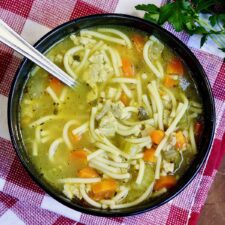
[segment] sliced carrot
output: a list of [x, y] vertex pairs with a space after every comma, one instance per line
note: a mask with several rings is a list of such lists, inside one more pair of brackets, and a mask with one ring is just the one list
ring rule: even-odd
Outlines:
[[177, 181], [175, 177], [176, 176], [170, 175], [166, 176], [161, 176], [159, 180], [157, 180], [154, 186], [154, 190], [157, 191], [163, 188], [167, 188], [168, 189], [174, 186], [175, 186], [175, 185]]
[[78, 172], [78, 176], [81, 178], [92, 178], [99, 177], [99, 174], [92, 168], [90, 167], [86, 167], [82, 169]]
[[166, 75], [164, 79], [164, 85], [169, 88], [177, 86], [178, 82], [178, 80], [174, 80], [170, 75]]
[[69, 136], [69, 138], [72, 143], [72, 144], [76, 144], [77, 142], [81, 140], [82, 136], [80, 135], [76, 135], [75, 133], [75, 136], [72, 132], [72, 130], [69, 130], [69, 134], [68, 132]]
[[146, 149], [144, 152], [144, 158], [143, 156], [144, 161], [151, 162], [151, 163], [155, 163], [157, 161], [155, 155], [154, 156], [155, 150], [154, 148], [149, 148], [151, 149]]
[[87, 162], [87, 152], [84, 150], [74, 150], [76, 151], [72, 151], [70, 155], [70, 159], [73, 160], [78, 160], [83, 162]]
[[133, 77], [134, 75], [134, 67], [133, 65], [128, 58], [123, 58], [122, 61], [122, 65], [123, 73], [125, 77]]
[[203, 128], [203, 124], [200, 122], [196, 122], [194, 128], [195, 135], [198, 136], [201, 134]]
[[145, 42], [145, 38], [142, 36], [138, 34], [134, 34], [132, 37], [132, 40], [136, 49], [139, 53], [142, 53]]
[[120, 101], [123, 102], [124, 105], [127, 106], [129, 105], [129, 99], [125, 93], [123, 92], [122, 92], [120, 97]]
[[95, 200], [108, 199], [114, 196], [115, 193], [117, 188], [118, 184], [114, 179], [106, 179], [99, 182], [92, 184], [91, 188], [92, 192], [92, 196]]
[[164, 135], [164, 131], [160, 130], [155, 130], [151, 132], [150, 135], [151, 138], [153, 143], [155, 144], [159, 144], [163, 138], [165, 134]]
[[56, 94], [59, 95], [61, 92], [64, 85], [63, 84], [63, 83], [56, 78], [55, 77], [51, 77], [49, 86], [53, 89]]
[[168, 63], [167, 68], [167, 74], [171, 74], [182, 75], [184, 74], [184, 69], [181, 61], [179, 60], [181, 59], [175, 58], [173, 59]]
[[178, 131], [178, 133], [177, 131], [175, 135], [176, 139], [176, 147], [177, 149], [181, 149], [185, 144], [186, 143], [186, 139], [182, 132], [183, 131]]

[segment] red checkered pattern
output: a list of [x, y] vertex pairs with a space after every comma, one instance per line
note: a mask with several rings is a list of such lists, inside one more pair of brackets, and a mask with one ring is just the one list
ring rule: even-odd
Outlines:
[[[131, 225], [135, 224], [152, 225], [173, 225], [196, 224], [202, 207], [206, 199], [208, 191], [212, 183], [225, 150], [225, 134], [225, 65], [223, 58], [214, 54], [210, 54], [197, 48], [191, 48], [203, 66], [208, 76], [212, 86], [216, 104], [217, 121], [215, 138], [209, 158], [196, 177], [185, 190], [170, 202], [152, 211], [134, 217], [106, 218], [87, 215], [70, 209], [57, 202], [50, 197], [39, 187], [33, 182], [22, 166], [12, 147], [9, 137], [5, 119], [6, 115], [7, 99], [12, 80], [18, 66], [21, 61], [21, 57], [6, 46], [0, 44], [0, 224], [25, 224], [34, 225], [38, 224], [53, 225], [92, 224], [90, 225], [110, 224], [115, 225], [126, 224]], [[16, 31], [33, 44], [36, 41], [45, 33], [56, 26], [71, 19], [91, 14], [113, 12], [125, 12], [132, 15], [135, 11], [133, 6], [138, 2], [135, 0], [126, 1], [129, 7], [121, 8], [125, 6], [124, 0], [56, 0], [52, 1], [46, 0], [5, 0], [0, 2], [0, 18], [10, 25]], [[186, 33], [176, 33], [170, 25], [166, 24], [165, 28], [174, 34], [186, 44], [192, 46], [190, 38]], [[154, 0], [153, 2], [159, 5], [165, 2], [165, 0]], [[142, 3], [148, 3], [152, 0], [143, 0]]]

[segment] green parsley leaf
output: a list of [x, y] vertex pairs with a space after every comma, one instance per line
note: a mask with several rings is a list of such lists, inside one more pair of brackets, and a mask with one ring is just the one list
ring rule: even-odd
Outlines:
[[212, 27], [214, 27], [216, 25], [218, 17], [216, 16], [218, 15], [213, 15], [209, 17], [209, 20]]
[[209, 35], [203, 35], [200, 42], [200, 47], [202, 47], [207, 40], [208, 36]]
[[218, 48], [222, 51], [225, 52], [225, 48]]
[[159, 16], [160, 15], [156, 13], [156, 14], [145, 13], [144, 18], [145, 19], [154, 23], [158, 23]]
[[215, 3], [219, 1], [216, 0], [198, 0], [200, 1], [196, 1], [196, 6], [195, 10], [198, 12], [204, 11], [205, 10], [209, 8], [215, 4]]
[[146, 11], [146, 12], [155, 14], [159, 13], [159, 8], [153, 4], [149, 4], [145, 5], [146, 4], [141, 4], [134, 7], [138, 10]]
[[170, 17], [174, 15], [172, 14], [175, 14], [174, 9], [174, 4], [176, 3], [170, 3], [168, 4], [167, 4], [163, 6], [160, 8], [160, 12], [159, 21], [158, 20], [159, 25], [165, 24], [164, 23], [168, 20], [169, 20]]
[[[174, 0], [160, 7], [158, 7], [152, 4], [143, 5], [137, 5], [135, 9], [145, 11], [144, 18], [149, 21], [162, 25], [167, 22], [170, 23], [177, 32], [184, 31], [191, 35], [195, 34], [199, 34], [203, 35], [201, 39], [201, 47], [206, 42], [208, 37], [211, 37], [211, 35], [221, 35], [222, 42], [217, 44], [223, 51], [225, 47], [225, 14], [223, 9], [225, 9], [225, 4], [224, 0]], [[202, 19], [201, 13], [212, 13], [208, 20]]]

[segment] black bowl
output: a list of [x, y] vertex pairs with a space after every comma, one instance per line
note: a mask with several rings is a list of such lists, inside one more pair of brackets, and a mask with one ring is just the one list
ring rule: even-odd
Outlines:
[[29, 157], [26, 152], [20, 129], [19, 118], [20, 108], [19, 106], [24, 87], [29, 77], [29, 73], [34, 65], [33, 63], [26, 59], [23, 61], [18, 69], [12, 85], [8, 103], [8, 122], [11, 139], [14, 147], [23, 165], [36, 183], [40, 185], [49, 195], [63, 204], [73, 209], [89, 214], [100, 216], [128, 216], [148, 211], [156, 208], [166, 203], [179, 194], [194, 178], [209, 154], [213, 139], [215, 126], [215, 109], [213, 96], [209, 81], [201, 65], [194, 55], [182, 42], [169, 32], [155, 24], [148, 22], [142, 19], [131, 16], [119, 14], [104, 14], [100, 15], [93, 15], [70, 21], [54, 29], [43, 37], [34, 45], [40, 52], [44, 52], [57, 42], [70, 33], [76, 32], [81, 29], [100, 25], [104, 26], [111, 25], [117, 25], [135, 28], [142, 30], [154, 35], [165, 43], [177, 53], [184, 61], [190, 70], [192, 77], [203, 100], [204, 116], [205, 128], [203, 132], [201, 140], [198, 145], [198, 154], [190, 167], [179, 181], [177, 185], [167, 193], [156, 199], [152, 200], [148, 200], [134, 207], [115, 210], [109, 210], [99, 209], [83, 205], [78, 202], [72, 202], [69, 200], [61, 193], [56, 190], [43, 180], [30, 161]]

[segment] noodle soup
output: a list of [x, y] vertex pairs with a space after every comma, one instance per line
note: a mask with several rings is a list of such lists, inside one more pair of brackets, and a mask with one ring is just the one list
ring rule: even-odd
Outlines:
[[155, 198], [165, 193], [176, 184], [190, 165], [197, 152], [197, 145], [203, 125], [201, 100], [184, 62], [170, 49], [155, 37], [141, 31], [119, 27], [97, 27], [92, 29], [82, 30], [78, 33], [70, 35], [52, 47], [47, 53], [48, 58], [74, 78], [79, 80], [80, 85], [74, 90], [66, 86], [46, 72], [38, 67], [34, 68], [24, 90], [21, 105], [20, 122], [24, 143], [31, 160], [45, 180], [52, 186], [60, 190], [71, 200], [79, 199], [94, 207], [114, 209], [125, 208], [134, 206], [149, 198]]

